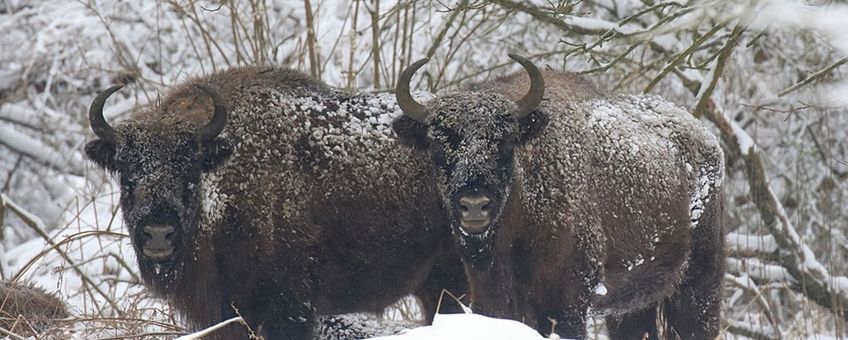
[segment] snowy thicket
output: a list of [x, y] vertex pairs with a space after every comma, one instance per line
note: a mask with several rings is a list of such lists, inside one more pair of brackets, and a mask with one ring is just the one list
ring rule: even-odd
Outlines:
[[725, 201], [729, 251], [725, 311], [726, 337], [765, 339], [842, 336], [848, 332], [844, 309], [848, 301], [848, 182], [848, 83], [845, 71], [848, 53], [848, 6], [841, 2], [788, 0], [707, 1], [519, 0], [470, 1], [302, 0], [197, 1], [193, 0], [116, 1], [0, 0], [0, 151], [0, 272], [5, 279], [33, 281], [68, 300], [75, 318], [60, 323], [58, 332], [77, 338], [149, 333], [158, 336], [186, 334], [175, 314], [143, 289], [117, 205], [117, 186], [82, 157], [82, 146], [94, 137], [87, 124], [86, 109], [97, 92], [116, 82], [130, 84], [108, 102], [106, 119], [118, 120], [135, 107], [155, 102], [160, 94], [186, 78], [244, 64], [289, 65], [337, 87], [366, 90], [390, 90], [401, 70], [420, 57], [432, 58], [413, 84], [424, 91], [448, 91], [469, 82], [519, 69], [505, 54], [517, 52], [546, 67], [586, 73], [603, 88], [613, 91], [659, 94], [692, 111], [721, 138], [727, 159]]

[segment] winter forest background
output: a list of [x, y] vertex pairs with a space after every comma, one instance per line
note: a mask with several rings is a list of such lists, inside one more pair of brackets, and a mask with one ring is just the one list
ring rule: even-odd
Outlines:
[[[74, 318], [60, 322], [51, 333], [75, 338], [178, 335], [186, 332], [173, 312], [143, 289], [117, 205], [119, 187], [83, 157], [82, 148], [93, 136], [85, 113], [97, 92], [117, 82], [130, 84], [110, 99], [104, 114], [113, 123], [137, 106], [154, 103], [165, 90], [187, 78], [238, 65], [288, 65], [336, 87], [368, 91], [391, 91], [402, 68], [427, 55], [431, 60], [413, 83], [420, 91], [454, 91], [468, 82], [505, 74], [520, 68], [505, 55], [518, 52], [546, 68], [584, 73], [607, 91], [659, 94], [688, 109], [721, 138], [727, 161], [725, 191], [728, 250], [725, 303], [725, 338], [740, 339], [846, 338], [848, 299], [848, 65], [848, 5], [845, 1], [811, 0], [670, 1], [648, 0], [504, 0], [482, 1], [458, 0], [262, 0], [230, 1], [0, 0], [0, 253], [0, 272], [5, 280], [31, 281], [69, 301]], [[415, 317], [408, 300], [393, 310], [395, 316]], [[605, 338], [599, 321], [592, 323], [592, 338]]]

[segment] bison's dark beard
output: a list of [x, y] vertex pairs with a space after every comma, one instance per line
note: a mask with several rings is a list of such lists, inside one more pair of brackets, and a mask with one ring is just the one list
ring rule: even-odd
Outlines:
[[[162, 195], [156, 199], [137, 204], [130, 213], [124, 212], [125, 221], [128, 227], [142, 276], [146, 284], [154, 290], [158, 295], [165, 295], [172, 289], [175, 282], [180, 282], [187, 262], [197, 256], [197, 243], [201, 209], [199, 196], [190, 197], [188, 204], [184, 204], [176, 195]], [[176, 232], [180, 234], [174, 244], [174, 252], [166, 261], [155, 261], [145, 256], [142, 250], [144, 243], [141, 229], [145, 223], [162, 218], [156, 214], [163, 214], [163, 211], [168, 211], [167, 215], [175, 215], [167, 219], [174, 219]]]
[[[493, 264], [493, 256], [492, 249], [497, 237], [497, 233], [491, 233], [487, 232], [479, 235], [470, 235], [462, 233], [459, 229], [458, 220], [452, 229], [459, 243], [460, 251], [464, 261], [471, 264], [473, 268], [480, 270], [488, 270]], [[490, 228], [498, 228], [494, 223]]]
[[508, 196], [508, 192], [491, 194], [495, 212], [492, 216], [492, 220], [487, 228], [484, 232], [477, 234], [472, 234], [462, 230], [459, 209], [459, 207], [454, 203], [458, 200], [451, 198], [445, 200], [445, 204], [450, 207], [452, 232], [458, 243], [460, 253], [466, 263], [470, 263], [475, 269], [485, 270], [491, 268], [493, 256], [492, 250], [498, 236], [502, 222], [502, 218], [504, 211], [504, 205]]

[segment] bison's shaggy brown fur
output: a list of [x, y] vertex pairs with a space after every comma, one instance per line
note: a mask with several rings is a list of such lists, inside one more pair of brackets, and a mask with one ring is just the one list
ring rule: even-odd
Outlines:
[[556, 321], [556, 333], [568, 337], [585, 338], [585, 321], [589, 310], [606, 314], [611, 335], [614, 339], [641, 339], [644, 333], [656, 338], [656, 306], [663, 304], [669, 325], [666, 334], [675, 334], [684, 339], [711, 339], [718, 335], [723, 271], [723, 229], [720, 222], [723, 155], [716, 139], [688, 113], [656, 96], [621, 96], [604, 94], [578, 75], [551, 71], [541, 74], [530, 62], [514, 56], [537, 80], [534, 92], [544, 88], [544, 100], [524, 109], [531, 79], [524, 72], [471, 86], [469, 90], [434, 98], [424, 106], [400, 102], [409, 113], [396, 121], [394, 129], [409, 146], [427, 149], [436, 168], [436, 184], [446, 206], [469, 276], [473, 308], [485, 314], [521, 320], [547, 334], [551, 329], [551, 320]]
[[[399, 147], [388, 124], [400, 113], [391, 95], [352, 94], [331, 89], [298, 72], [279, 68], [245, 67], [193, 79], [167, 93], [160, 102], [139, 109], [112, 130], [97, 118], [98, 100], [93, 105], [92, 124], [100, 137], [85, 148], [90, 159], [116, 175], [121, 183], [121, 204], [145, 283], [152, 291], [170, 301], [194, 327], [206, 326], [234, 315], [234, 308], [268, 339], [307, 339], [312, 336], [314, 315], [363, 311], [376, 312], [411, 292], [421, 297], [426, 314], [433, 314], [440, 289], [462, 290], [466, 280], [449, 236], [449, 225], [434, 189], [427, 158]], [[220, 118], [212, 118], [213, 104], [226, 109], [226, 125], [219, 135], [216, 125]], [[222, 338], [245, 337], [244, 331], [232, 326], [229, 333], [217, 333]]]

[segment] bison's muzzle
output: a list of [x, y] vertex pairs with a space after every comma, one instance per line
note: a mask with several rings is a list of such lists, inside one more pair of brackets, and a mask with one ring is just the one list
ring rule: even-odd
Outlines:
[[167, 260], [174, 252], [173, 236], [175, 232], [175, 228], [171, 225], [157, 224], [151, 224], [143, 226], [143, 233], [144, 237], [142, 249], [142, 253], [146, 256], [155, 261], [161, 262]]
[[491, 209], [490, 205], [491, 199], [486, 196], [462, 196], [458, 201], [460, 208], [460, 223], [462, 230], [470, 234], [479, 234], [485, 232], [488, 228], [492, 220], [490, 213]]

